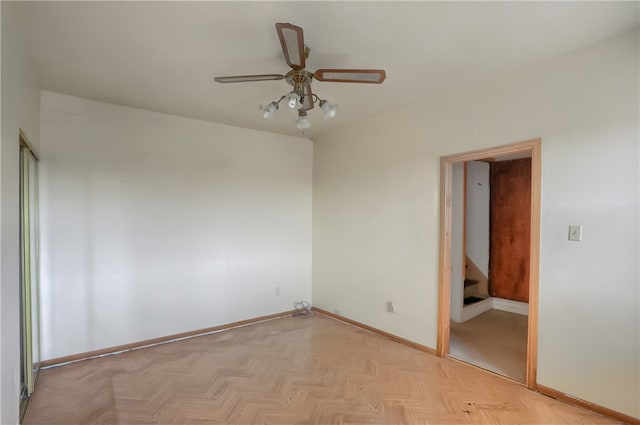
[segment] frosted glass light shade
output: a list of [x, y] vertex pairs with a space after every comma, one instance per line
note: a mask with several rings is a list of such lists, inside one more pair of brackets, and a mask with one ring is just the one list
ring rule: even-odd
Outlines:
[[275, 114], [278, 109], [278, 105], [274, 102], [271, 102], [270, 104], [263, 108], [261, 107], [262, 114], [263, 118], [268, 120], [272, 120]]
[[335, 117], [337, 113], [338, 107], [338, 105], [333, 105], [328, 102], [329, 101], [323, 100], [320, 103], [320, 107], [323, 112], [323, 118], [325, 119], [329, 119]]
[[301, 106], [300, 101], [300, 97], [297, 93], [293, 92], [290, 92], [287, 96], [288, 107], [291, 109], [297, 109]]
[[296, 121], [296, 127], [299, 129], [306, 129], [310, 127], [312, 123], [311, 122], [306, 115], [300, 115]]

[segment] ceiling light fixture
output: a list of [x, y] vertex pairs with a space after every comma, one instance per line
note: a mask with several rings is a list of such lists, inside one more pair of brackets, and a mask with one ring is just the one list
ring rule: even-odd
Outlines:
[[323, 118], [326, 119], [334, 118], [337, 113], [338, 106], [334, 105], [312, 93], [310, 84], [311, 80], [311, 76], [304, 71], [293, 71], [288, 74], [288, 80], [294, 87], [293, 91], [282, 96], [276, 101], [272, 101], [265, 107], [260, 106], [263, 118], [268, 120], [272, 120], [279, 109], [280, 102], [286, 100], [287, 107], [292, 110], [298, 110], [298, 117], [295, 123], [298, 128], [303, 130], [311, 127], [311, 122], [307, 115], [307, 111], [314, 108], [317, 103], [323, 113]]
[[287, 106], [292, 110], [298, 109], [298, 118], [295, 123], [299, 129], [307, 129], [312, 125], [307, 115], [307, 111], [313, 108], [316, 103], [318, 104], [323, 113], [323, 118], [328, 119], [333, 118], [337, 115], [338, 105], [334, 105], [314, 94], [310, 96], [300, 95], [294, 92], [282, 96], [279, 100], [270, 102], [266, 107], [260, 107], [264, 119], [272, 120], [279, 109], [280, 102], [285, 99], [287, 100]]

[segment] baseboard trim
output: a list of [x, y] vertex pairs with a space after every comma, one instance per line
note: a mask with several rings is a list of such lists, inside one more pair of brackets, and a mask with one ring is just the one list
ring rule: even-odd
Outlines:
[[463, 306], [461, 313], [461, 322], [465, 322], [483, 313], [492, 309], [493, 305], [493, 298], [488, 298], [481, 301], [472, 304], [467, 306]]
[[45, 360], [41, 362], [41, 367], [46, 368], [90, 359], [107, 355], [119, 354], [123, 352], [149, 347], [157, 345], [206, 335], [262, 322], [292, 315], [296, 310], [282, 312], [230, 323], [222, 325], [155, 338], [91, 351]]
[[511, 300], [494, 297], [492, 297], [492, 305], [493, 309], [500, 310], [522, 315], [528, 315], [529, 311], [529, 306], [527, 303]]
[[379, 329], [370, 326], [365, 324], [325, 310], [314, 306], [312, 309], [317, 312], [328, 317], [347, 323], [383, 337], [426, 353], [436, 355], [436, 350], [430, 347], [422, 345]]
[[537, 391], [543, 394], [558, 400], [584, 408], [630, 425], [640, 425], [640, 419], [616, 411], [581, 399], [564, 393], [555, 389], [538, 384], [537, 387]]

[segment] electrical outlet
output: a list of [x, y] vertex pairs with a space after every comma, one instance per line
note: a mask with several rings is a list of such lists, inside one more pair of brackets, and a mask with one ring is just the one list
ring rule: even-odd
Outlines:
[[281, 288], [279, 287], [275, 287], [275, 294], [276, 296], [280, 296], [281, 292]]
[[333, 310], [334, 314], [340, 315], [340, 311], [337, 309], [335, 309]]
[[582, 226], [580, 225], [571, 225], [569, 226], [568, 239], [570, 241], [581, 241], [582, 237]]

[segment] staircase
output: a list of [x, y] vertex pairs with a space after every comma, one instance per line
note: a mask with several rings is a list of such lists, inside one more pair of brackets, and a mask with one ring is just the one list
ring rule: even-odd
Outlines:
[[479, 281], [474, 279], [464, 279], [464, 294], [463, 303], [465, 307], [472, 304], [483, 300], [488, 297], [479, 293]]

